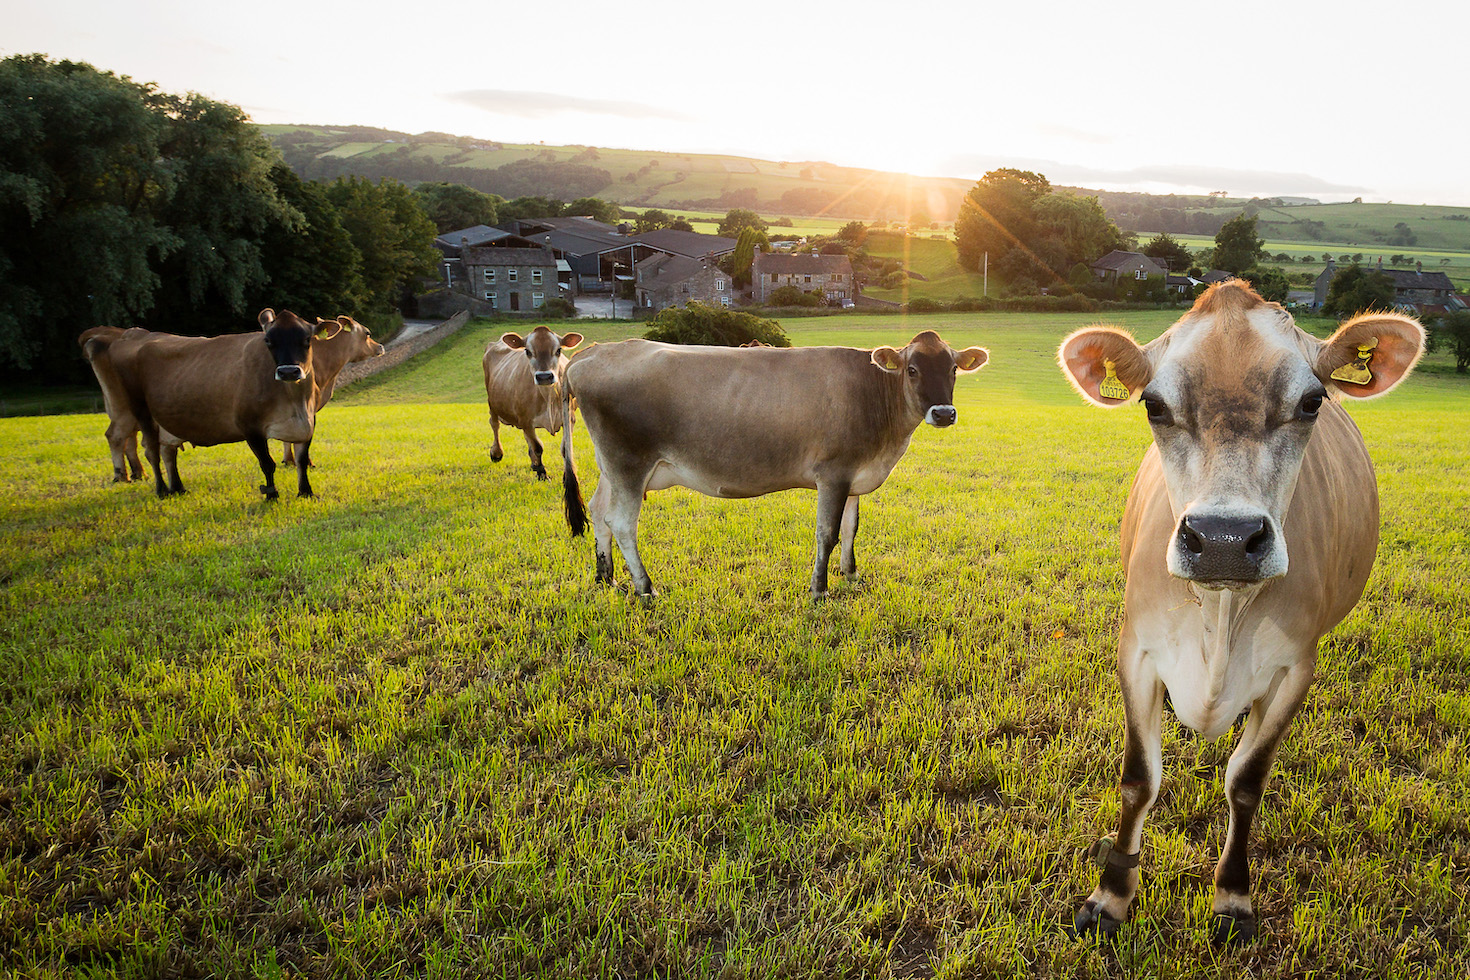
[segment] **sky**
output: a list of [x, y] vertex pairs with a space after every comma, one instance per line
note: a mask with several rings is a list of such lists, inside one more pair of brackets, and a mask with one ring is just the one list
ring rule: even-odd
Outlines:
[[1346, 0], [1239, 0], [1227, 5], [1076, 2], [1072, 0], [866, 3], [807, 0], [791, 4], [645, 0], [419, 5], [383, 1], [255, 0], [244, 5], [182, 0], [0, 0], [0, 57], [38, 52], [239, 105], [258, 123], [370, 125], [414, 133], [431, 130], [503, 141], [718, 153], [976, 179], [998, 166], [1035, 170], [1057, 184], [1117, 190], [1269, 196], [1470, 205], [1470, 129], [1459, 118], [1465, 86], [1456, 53], [1470, 35], [1470, 3], [1426, 0], [1404, 8]]

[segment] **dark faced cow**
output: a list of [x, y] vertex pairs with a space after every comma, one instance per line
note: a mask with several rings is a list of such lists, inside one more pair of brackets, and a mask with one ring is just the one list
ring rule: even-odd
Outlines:
[[[348, 364], [384, 355], [386, 349], [371, 337], [369, 329], [349, 316], [342, 315], [335, 318], [340, 330], [330, 336], [315, 338], [312, 343], [312, 377], [314, 409], [318, 414], [332, 399], [336, 380], [342, 369]], [[282, 463], [286, 465], [295, 465], [295, 453], [292, 443], [286, 443]], [[318, 318], [317, 326], [318, 332], [330, 328], [332, 322]]]
[[[826, 594], [829, 556], [841, 537], [841, 572], [851, 581], [857, 577], [854, 546], [860, 496], [880, 487], [903, 454], [921, 421], [943, 428], [957, 421], [952, 399], [956, 373], [978, 370], [989, 358], [984, 348], [954, 351], [935, 332], [925, 330], [902, 349], [693, 347], [634, 340], [595, 346], [573, 357], [566, 370], [562, 403], [575, 396], [592, 439], [601, 476], [590, 504], [598, 582], [613, 580], [612, 544], [617, 541], [639, 595], [653, 595], [653, 586], [639, 555], [636, 534], [642, 500], [648, 491], [681, 485], [715, 497], [744, 498], [795, 488], [817, 490], [816, 552], [810, 588], [813, 599]], [[573, 535], [582, 534], [588, 520], [572, 459], [572, 419], [569, 414], [563, 437], [565, 506]]]
[[524, 338], [510, 331], [487, 348], [482, 362], [492, 435], [491, 460], [498, 463], [504, 456], [498, 433], [501, 420], [520, 429], [524, 434], [533, 471], [540, 480], [548, 479], [542, 460], [543, 447], [534, 433], [538, 427], [555, 435], [563, 426], [563, 408], [556, 384], [567, 364], [563, 351], [576, 347], [584, 338], [574, 332], [560, 336], [541, 325]]
[[137, 329], [95, 328], [82, 334], [83, 349], [103, 385], [110, 416], [109, 439], [140, 430], [160, 497], [185, 491], [177, 470], [177, 451], [185, 441], [201, 447], [244, 440], [256, 455], [265, 479], [261, 490], [270, 501], [279, 496], [273, 481], [276, 465], [269, 452], [268, 438], [297, 444], [298, 495], [312, 495], [307, 472], [315, 413], [312, 379], [312, 336], [332, 337], [342, 326], [334, 321], [316, 327], [285, 311], [279, 318], [268, 308], [258, 317], [263, 333], [203, 338], [183, 337]]
[[1302, 331], [1279, 305], [1266, 302], [1241, 282], [1212, 286], [1168, 332], [1142, 348], [1121, 331], [1094, 327], [1071, 334], [1059, 348], [1061, 368], [1087, 400], [1106, 407], [1142, 400], [1155, 438], [1132, 485], [1122, 522], [1121, 543], [1127, 578], [1116, 660], [1126, 718], [1118, 835], [1095, 845], [1091, 856], [1102, 869], [1100, 883], [1076, 915], [1077, 930], [1113, 933], [1125, 918], [1138, 888], [1143, 824], [1161, 784], [1161, 710], [1167, 696], [1180, 723], [1213, 739], [1227, 732], [1243, 710], [1250, 713], [1224, 775], [1230, 823], [1215, 875], [1213, 941], [1250, 938], [1255, 929], [1247, 854], [1248, 835], [1281, 739], [1313, 680], [1318, 641], [1352, 609], [1364, 590], [1377, 550], [1379, 514], [1375, 475], [1359, 431], [1338, 402], [1386, 394], [1411, 370], [1422, 350], [1423, 331], [1413, 319], [1387, 313], [1360, 315], [1323, 342]]

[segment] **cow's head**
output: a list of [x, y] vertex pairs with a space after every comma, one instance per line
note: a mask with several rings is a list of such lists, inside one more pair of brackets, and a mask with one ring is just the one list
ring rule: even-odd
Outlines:
[[258, 320], [264, 334], [264, 341], [276, 364], [274, 376], [276, 380], [291, 383], [301, 383], [311, 377], [311, 341], [314, 336], [327, 340], [342, 329], [336, 321], [328, 321], [315, 327], [288, 311], [283, 311], [278, 317], [272, 309], [266, 308], [259, 313]]
[[1422, 351], [1424, 332], [1414, 319], [1390, 313], [1364, 313], [1342, 326], [1329, 340], [1320, 341], [1301, 330], [1279, 305], [1267, 302], [1242, 282], [1229, 281], [1209, 289], [1182, 318], [1157, 340], [1141, 347], [1120, 330], [1103, 327], [1081, 329], [1064, 340], [1058, 352], [1063, 371], [1086, 400], [1109, 408], [1139, 399], [1145, 407], [1159, 453], [1176, 528], [1167, 553], [1168, 570], [1174, 575], [1213, 589], [1241, 589], [1285, 575], [1289, 566], [1282, 525], [1319, 412], [1341, 410], [1330, 403], [1342, 398], [1374, 398], [1391, 390], [1412, 368]]
[[346, 342], [350, 347], [350, 354], [346, 361], [353, 362], [383, 355], [386, 348], [371, 337], [369, 329], [364, 325], [345, 315], [340, 315], [334, 320], [317, 319], [318, 330], [331, 328], [335, 324], [340, 329], [339, 333], [334, 332], [331, 336], [337, 338], [339, 343]]
[[953, 394], [956, 374], [976, 371], [988, 362], [988, 353], [984, 348], [975, 347], [956, 352], [933, 331], [924, 331], [914, 337], [909, 344], [899, 351], [889, 347], [879, 347], [872, 352], [871, 359], [876, 366], [904, 380], [905, 399], [910, 409], [928, 423], [938, 427], [945, 427], [956, 423], [957, 412], [953, 404]]
[[545, 326], [536, 327], [525, 339], [515, 332], [508, 332], [499, 339], [512, 349], [523, 349], [531, 364], [534, 382], [538, 385], [550, 385], [556, 382], [559, 359], [564, 349], [574, 348], [582, 342], [583, 336], [574, 332], [559, 336]]

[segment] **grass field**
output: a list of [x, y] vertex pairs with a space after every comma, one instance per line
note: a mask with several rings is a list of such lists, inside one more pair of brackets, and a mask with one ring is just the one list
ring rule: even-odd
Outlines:
[[[10, 478], [0, 548], [0, 974], [21, 976], [836, 977], [1463, 977], [1470, 968], [1470, 614], [1463, 595], [1470, 571], [1463, 478], [1470, 389], [1440, 354], [1390, 398], [1352, 408], [1376, 461], [1383, 505], [1381, 553], [1363, 602], [1323, 644], [1318, 683], [1284, 743], [1251, 846], [1261, 938], [1219, 955], [1208, 946], [1209, 881], [1226, 826], [1220, 777], [1234, 740], [1201, 741], [1166, 721], [1164, 791], [1146, 832], [1143, 885], [1133, 919], [1111, 947], [1073, 941], [1061, 929], [1096, 880], [1082, 854], [1116, 819], [1122, 714], [1111, 662], [1123, 587], [1114, 539], [1130, 476], [1149, 439], [1141, 411], [1083, 407], [1051, 362], [1057, 340], [1087, 317], [971, 313], [939, 317], [802, 319], [785, 324], [797, 343], [901, 344], [921, 328], [991, 348], [992, 364], [958, 384], [956, 429], [922, 429], [887, 484], [866, 500], [858, 549], [863, 579], [815, 608], [807, 600], [814, 494], [722, 502], [675, 489], [649, 496], [640, 535], [660, 599], [640, 605], [621, 587], [594, 588], [591, 542], [568, 538], [555, 483], [537, 484], [511, 432], [504, 463], [491, 465], [478, 359], [504, 325], [474, 324], [432, 353], [338, 397], [323, 415], [314, 447], [316, 499], [261, 503], [255, 464], [244, 446], [188, 450], [180, 460], [189, 495], [158, 502], [147, 485], [112, 486], [101, 415], [0, 419], [0, 457]], [[1166, 328], [1168, 313], [1125, 313], [1117, 318], [1145, 338]], [[578, 465], [589, 494], [596, 479], [590, 443], [578, 427]], [[631, 326], [588, 325], [604, 341]]]

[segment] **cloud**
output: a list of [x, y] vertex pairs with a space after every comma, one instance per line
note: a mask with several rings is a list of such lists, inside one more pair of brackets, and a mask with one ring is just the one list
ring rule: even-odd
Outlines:
[[969, 154], [954, 156], [944, 162], [943, 172], [977, 175], [998, 167], [1011, 167], [1043, 173], [1054, 184], [1105, 187], [1111, 189], [1144, 185], [1162, 185], [1183, 190], [1226, 190], [1234, 194], [1345, 194], [1360, 195], [1371, 191], [1366, 187], [1336, 183], [1312, 175], [1285, 171], [1254, 170], [1184, 164], [1150, 164], [1127, 169], [1110, 169], [1050, 160], [1010, 158]]
[[442, 96], [447, 100], [461, 103], [499, 115], [533, 119], [556, 113], [574, 113], [609, 116], [631, 119], [658, 119], [686, 121], [692, 117], [665, 108], [637, 102], [583, 98], [556, 93], [487, 89], [477, 89], [447, 93]]
[[1098, 133], [1051, 123], [1039, 123], [1034, 128], [1038, 134], [1072, 141], [1098, 145], [1107, 145], [1116, 142], [1116, 137], [1110, 134]]

